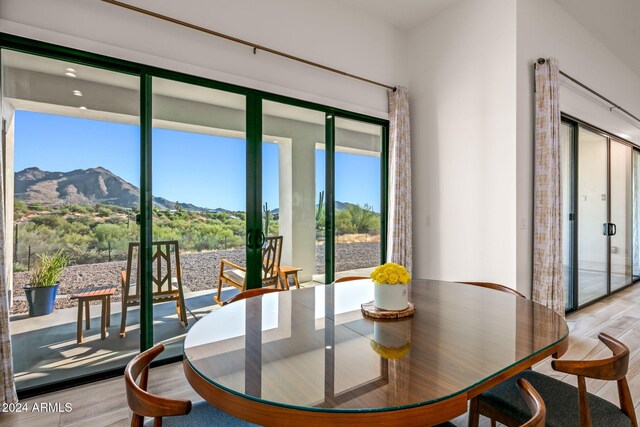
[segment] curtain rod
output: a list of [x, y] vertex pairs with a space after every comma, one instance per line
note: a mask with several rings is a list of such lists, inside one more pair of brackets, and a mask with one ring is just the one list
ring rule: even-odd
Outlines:
[[251, 42], [209, 29], [148, 10], [115, 0], [101, 0], [101, 1], [152, 17], [179, 25], [217, 37], [221, 38], [253, 48], [253, 52], [255, 55], [258, 49], [272, 54], [338, 74], [395, 91], [396, 87], [388, 85], [330, 67], [314, 62], [270, 48]]
[[[622, 107], [599, 93], [576, 79], [571, 76], [560, 70], [559, 71], [560, 74], [579, 86], [600, 98], [611, 105], [610, 110], [611, 112], [615, 109], [619, 110], [640, 123], [640, 118], [639, 118]], [[541, 65], [546, 62], [546, 58], [539, 58], [536, 63]]]

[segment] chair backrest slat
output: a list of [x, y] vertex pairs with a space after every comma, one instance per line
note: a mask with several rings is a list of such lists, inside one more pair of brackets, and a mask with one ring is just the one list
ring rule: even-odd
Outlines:
[[[154, 241], [152, 244], [152, 256], [151, 263], [154, 265], [151, 279], [153, 294], [177, 292], [181, 284], [181, 272], [179, 254], [179, 242], [174, 240], [172, 241]], [[139, 299], [140, 295], [140, 287], [135, 285], [133, 294], [131, 291], [131, 283], [138, 283], [141, 275], [139, 258], [140, 254], [138, 242], [130, 242], [128, 247], [126, 268], [122, 277], [123, 293], [129, 298]], [[172, 281], [176, 277], [177, 285]]]
[[280, 264], [283, 236], [272, 236], [266, 238], [262, 249], [263, 261], [262, 270], [263, 286], [268, 284], [264, 282], [278, 281], [278, 269]]

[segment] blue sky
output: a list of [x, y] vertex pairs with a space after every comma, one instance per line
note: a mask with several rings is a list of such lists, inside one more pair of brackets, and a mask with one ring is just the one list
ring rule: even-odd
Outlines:
[[[139, 126], [22, 111], [16, 113], [15, 142], [15, 171], [34, 166], [47, 171], [68, 171], [102, 166], [135, 186], [139, 185]], [[244, 140], [161, 129], [153, 129], [153, 191], [155, 196], [208, 208], [223, 208], [244, 211], [246, 202], [245, 154], [246, 144]], [[336, 201], [373, 205], [375, 211], [379, 212], [379, 158], [340, 153], [336, 153]], [[272, 210], [278, 206], [278, 169], [263, 167], [263, 200]], [[263, 165], [278, 165], [278, 144], [263, 143]], [[324, 170], [324, 151], [316, 149], [316, 185], [319, 191], [325, 187]]]

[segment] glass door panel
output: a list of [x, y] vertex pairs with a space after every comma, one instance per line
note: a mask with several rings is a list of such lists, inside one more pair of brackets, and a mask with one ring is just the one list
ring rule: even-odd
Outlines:
[[[242, 267], [246, 267], [245, 228], [247, 187], [246, 183], [245, 96], [155, 77], [152, 82], [153, 94], [153, 128], [152, 132], [154, 208], [153, 213], [153, 290], [156, 295], [166, 293], [179, 300], [153, 304], [154, 324], [154, 341], [163, 343], [166, 349], [162, 357], [176, 356], [182, 353], [182, 341], [188, 329], [196, 320], [193, 316], [204, 315], [217, 305], [212, 298], [217, 295], [217, 281], [222, 259]], [[237, 289], [223, 284], [220, 299], [224, 301], [236, 293]], [[241, 277], [245, 273], [224, 262], [224, 271], [236, 270]]]
[[337, 117], [335, 123], [335, 277], [354, 276], [368, 276], [381, 261], [381, 172], [382, 136], [383, 128], [380, 126]]
[[632, 221], [633, 225], [632, 230], [632, 246], [633, 270], [633, 281], [640, 280], [640, 151], [634, 148], [632, 155], [632, 200], [633, 204], [632, 209]]
[[612, 292], [632, 282], [631, 249], [631, 230], [632, 224], [631, 203], [631, 191], [632, 181], [631, 177], [632, 159], [632, 147], [616, 142], [611, 140], [610, 151], [611, 194], [610, 201], [610, 220], [612, 227], [610, 241], [611, 270], [610, 279]]
[[[139, 352], [138, 316], [132, 313], [128, 323], [129, 333], [123, 341], [118, 338], [121, 311], [120, 274], [125, 264], [128, 244], [139, 240], [139, 232], [134, 216], [139, 205], [140, 158], [139, 97], [139, 77], [2, 49], [2, 116], [5, 163], [7, 220], [10, 225], [5, 241], [14, 243], [5, 253], [7, 263], [13, 267], [7, 283], [10, 287], [12, 347], [17, 389], [25, 390], [123, 367], [132, 356]], [[36, 317], [29, 315], [29, 303], [23, 285], [30, 283], [30, 275], [41, 262], [41, 257], [59, 251], [68, 257], [68, 264], [60, 277], [52, 313]], [[82, 335], [77, 334], [78, 299], [70, 296], [92, 287], [111, 288], [110, 324], [101, 335], [102, 304], [98, 300], [83, 305]], [[91, 328], [86, 330], [87, 315]]]
[[607, 138], [580, 127], [579, 133], [578, 160], [578, 277], [579, 288], [578, 305], [582, 305], [608, 293], [608, 238], [603, 232], [603, 227], [608, 221], [608, 171]]
[[294, 286], [296, 281], [324, 283], [325, 252], [324, 247], [325, 196], [325, 113], [323, 112], [265, 100], [262, 105], [263, 114], [262, 167], [263, 232], [266, 237], [282, 236], [282, 247], [279, 264], [283, 273], [282, 278], [288, 282], [285, 286]]
[[562, 237], [563, 243], [562, 253], [563, 265], [563, 280], [566, 309], [574, 308], [573, 287], [573, 227], [574, 221], [572, 221], [573, 207], [572, 176], [573, 178], [573, 144], [575, 127], [566, 123], [561, 123], [561, 135], [562, 189], [562, 226], [563, 233]]

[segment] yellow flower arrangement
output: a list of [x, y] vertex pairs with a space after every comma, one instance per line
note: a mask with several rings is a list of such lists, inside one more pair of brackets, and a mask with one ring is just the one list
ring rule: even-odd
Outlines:
[[379, 355], [384, 358], [393, 360], [402, 358], [408, 353], [411, 347], [411, 342], [409, 341], [404, 345], [400, 347], [387, 347], [380, 344], [373, 340], [371, 340], [370, 343], [371, 348]]
[[376, 284], [387, 284], [391, 285], [395, 284], [399, 284], [403, 285], [408, 283], [412, 278], [406, 268], [398, 264], [392, 263], [387, 263], [377, 267], [371, 274], [370, 276]]

